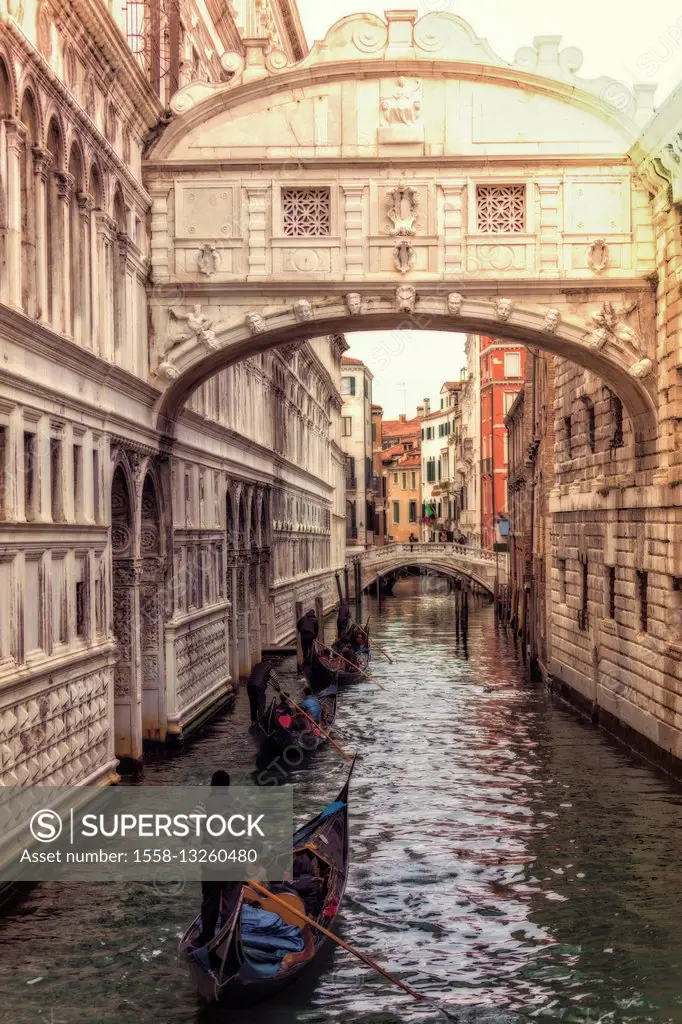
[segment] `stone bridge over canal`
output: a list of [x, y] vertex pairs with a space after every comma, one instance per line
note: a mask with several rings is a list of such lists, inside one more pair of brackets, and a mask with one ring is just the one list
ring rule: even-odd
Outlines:
[[354, 568], [356, 562], [360, 564], [362, 588], [369, 586], [381, 577], [406, 566], [418, 566], [432, 569], [451, 577], [471, 580], [492, 594], [494, 590], [496, 577], [502, 585], [507, 580], [506, 555], [498, 555], [488, 550], [466, 547], [451, 543], [416, 543], [396, 543], [381, 547], [372, 548], [348, 558], [347, 562], [350, 572], [351, 580], [355, 581]]

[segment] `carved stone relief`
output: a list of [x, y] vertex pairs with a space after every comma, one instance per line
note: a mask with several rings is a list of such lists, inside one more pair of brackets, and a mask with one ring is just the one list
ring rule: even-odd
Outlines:
[[221, 262], [219, 253], [215, 245], [211, 243], [204, 243], [200, 249], [197, 258], [197, 265], [199, 272], [208, 277], [210, 277], [219, 270]]
[[422, 105], [421, 84], [420, 80], [410, 80], [401, 75], [392, 90], [380, 98], [381, 125], [379, 129], [379, 143], [388, 143], [417, 142], [424, 139], [424, 127], [422, 117]]
[[413, 269], [416, 261], [416, 253], [413, 247], [409, 241], [402, 239], [396, 246], [394, 252], [394, 264], [396, 269], [401, 273], [406, 273]]
[[396, 290], [396, 300], [398, 308], [401, 312], [409, 313], [414, 312], [417, 294], [415, 287], [408, 285], [401, 285]]
[[388, 209], [388, 218], [391, 223], [389, 233], [394, 236], [414, 235], [416, 230], [417, 209], [419, 204], [419, 195], [417, 190], [410, 186], [399, 185], [387, 191]]

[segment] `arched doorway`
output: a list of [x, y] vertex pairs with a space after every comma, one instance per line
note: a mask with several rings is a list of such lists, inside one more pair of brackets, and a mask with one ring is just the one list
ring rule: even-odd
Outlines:
[[165, 572], [165, 562], [157, 492], [152, 476], [148, 472], [144, 481], [141, 504], [140, 546], [141, 566], [140, 595], [140, 628], [142, 707], [142, 730], [144, 740], [161, 741], [165, 740], [166, 706], [166, 695], [164, 665], [163, 620], [163, 587]]
[[117, 660], [114, 670], [114, 725], [115, 753], [121, 760], [121, 771], [131, 771], [142, 756], [142, 738], [138, 701], [137, 666], [139, 662], [139, 632], [137, 628], [139, 617], [139, 604], [135, 552], [135, 520], [131, 480], [119, 463], [113, 474], [111, 497], [111, 539], [113, 594], [113, 629], [117, 647]]

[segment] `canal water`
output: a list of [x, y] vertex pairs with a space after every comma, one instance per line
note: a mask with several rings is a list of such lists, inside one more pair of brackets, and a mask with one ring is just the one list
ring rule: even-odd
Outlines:
[[[340, 934], [413, 986], [445, 1002], [461, 1021], [500, 1024], [531, 1021], [682, 1023], [682, 794], [680, 789], [560, 705], [541, 685], [528, 680], [509, 634], [497, 628], [490, 606], [471, 604], [466, 638], [457, 628], [454, 598], [429, 580], [401, 583], [380, 610], [369, 601], [372, 635], [395, 659], [392, 665], [376, 654], [371, 668], [386, 690], [364, 683], [342, 692], [336, 733], [348, 749], [361, 751], [351, 792], [352, 862]], [[217, 1013], [200, 1007], [176, 959], [177, 940], [199, 906], [199, 885], [175, 892], [172, 887], [111, 883], [98, 886], [42, 884], [0, 922], [0, 1020], [9, 1024], [242, 1024], [417, 1024], [444, 1019], [435, 1007], [415, 1003], [340, 950], [330, 950], [301, 982], [272, 1002], [245, 1013]], [[146, 785], [206, 784], [216, 766], [226, 766], [240, 782], [255, 784], [253, 746], [247, 734], [246, 698], [242, 694], [234, 711], [213, 722], [185, 752], [147, 767]], [[322, 750], [291, 776], [298, 816], [306, 818], [336, 793], [347, 769], [331, 749]]]

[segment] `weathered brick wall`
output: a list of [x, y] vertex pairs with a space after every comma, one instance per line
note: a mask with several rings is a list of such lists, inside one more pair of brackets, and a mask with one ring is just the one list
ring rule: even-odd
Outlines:
[[625, 412], [620, 437], [617, 401], [601, 379], [564, 360], [555, 359], [556, 384], [554, 406], [556, 482], [551, 499], [551, 603], [547, 628], [552, 641], [548, 668], [555, 679], [583, 698], [596, 716], [640, 746], [660, 749], [671, 767], [682, 757], [682, 524], [678, 482], [682, 477], [680, 434], [682, 403], [680, 388], [682, 305], [678, 272], [682, 271], [682, 242], [678, 215], [659, 200], [655, 206], [658, 275], [650, 308], [646, 298], [635, 312], [643, 338], [651, 332], [658, 370], [659, 419], [658, 460], [646, 457], [635, 462], [632, 432]]

